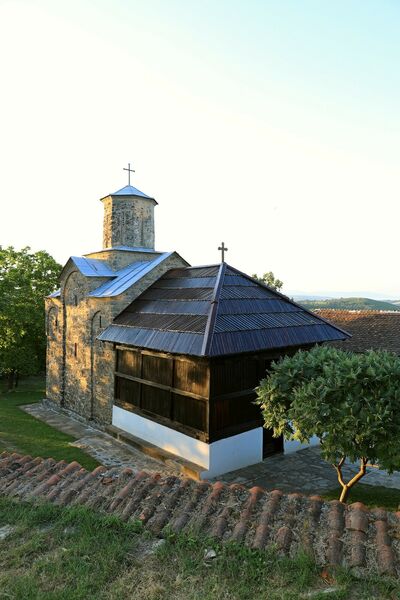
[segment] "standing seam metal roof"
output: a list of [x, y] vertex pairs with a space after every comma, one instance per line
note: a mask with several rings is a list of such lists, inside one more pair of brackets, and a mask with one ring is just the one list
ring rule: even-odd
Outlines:
[[118, 295], [125, 291], [153, 269], [174, 253], [172, 251], [161, 255], [151, 261], [142, 261], [134, 263], [114, 273], [114, 279], [106, 282], [96, 289], [89, 293], [89, 297], [110, 297]]
[[[82, 274], [87, 277], [103, 277], [108, 279], [98, 287], [90, 292], [88, 296], [97, 298], [112, 297], [121, 294], [169, 257], [175, 252], [167, 252], [165, 253], [160, 253], [152, 260], [141, 261], [133, 263], [117, 271], [113, 271], [105, 261], [83, 257], [71, 257], [64, 268], [72, 261]], [[47, 297], [60, 297], [60, 290], [57, 290]]]
[[113, 193], [109, 194], [104, 197], [120, 195], [121, 196], [125, 195], [128, 196], [137, 196], [152, 199], [154, 199], [133, 186], [129, 185], [127, 185]]
[[106, 262], [98, 259], [87, 258], [82, 256], [71, 256], [70, 259], [84, 276], [89, 277], [115, 277], [116, 273], [112, 270]]
[[311, 344], [318, 342], [347, 339], [348, 334], [298, 305], [286, 297], [226, 264], [174, 269], [167, 272], [116, 318], [113, 324], [99, 335], [100, 340], [120, 343], [162, 351], [201, 356], [216, 356]]

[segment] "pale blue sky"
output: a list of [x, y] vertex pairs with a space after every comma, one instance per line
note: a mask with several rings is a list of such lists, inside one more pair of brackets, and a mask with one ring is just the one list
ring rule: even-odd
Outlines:
[[156, 198], [156, 246], [162, 250], [175, 249], [194, 265], [215, 262], [220, 258], [216, 249], [223, 238], [229, 249], [227, 261], [248, 273], [272, 270], [285, 282], [285, 291], [367, 293], [400, 298], [400, 283], [397, 270], [399, 216], [400, 96], [400, 4], [397, 0], [197, 1], [22, 0], [0, 1], [0, 54], [1, 58], [0, 145], [2, 205], [0, 243], [46, 249], [63, 263], [71, 255], [93, 251], [101, 246], [102, 206], [97, 199], [125, 185], [124, 167], [129, 160], [136, 169], [133, 185]]

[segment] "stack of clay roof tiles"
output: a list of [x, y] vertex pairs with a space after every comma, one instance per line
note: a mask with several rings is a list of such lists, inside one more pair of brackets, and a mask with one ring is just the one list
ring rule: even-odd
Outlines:
[[292, 556], [300, 549], [309, 551], [320, 565], [340, 565], [397, 576], [400, 565], [400, 513], [391, 513], [381, 509], [368, 510], [360, 503], [345, 505], [337, 501], [326, 502], [317, 496], [308, 497], [297, 493], [286, 495], [279, 490], [267, 491], [258, 487], [249, 489], [237, 484], [198, 482], [173, 476], [166, 477], [128, 469], [100, 467], [89, 473], [76, 462], [69, 463], [4, 453], [0, 457], [0, 495], [31, 501], [49, 501], [61, 506], [82, 505], [101, 511], [118, 515], [125, 520], [138, 520], [155, 535], [161, 536], [167, 527], [174, 532], [195, 531], [222, 541], [235, 541], [260, 550], [272, 545], [281, 553]]
[[400, 355], [400, 311], [387, 312], [368, 310], [361, 310], [315, 309], [315, 313], [340, 328], [344, 329], [351, 334], [352, 337], [344, 341], [334, 341], [329, 343], [339, 348], [355, 352], [364, 352], [368, 350], [386, 350]]

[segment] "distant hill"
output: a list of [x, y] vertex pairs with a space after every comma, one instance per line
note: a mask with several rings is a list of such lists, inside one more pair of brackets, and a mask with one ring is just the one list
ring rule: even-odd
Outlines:
[[358, 310], [369, 310], [392, 311], [400, 311], [400, 305], [391, 302], [371, 299], [367, 298], [330, 298], [332, 299], [320, 300], [300, 300], [298, 303], [310, 310], [322, 308], [327, 309]]

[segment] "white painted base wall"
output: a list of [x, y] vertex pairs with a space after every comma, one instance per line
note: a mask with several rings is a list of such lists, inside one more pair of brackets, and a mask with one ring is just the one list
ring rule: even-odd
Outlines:
[[296, 452], [300, 450], [319, 445], [320, 441], [317, 436], [313, 436], [308, 443], [304, 444], [298, 441], [292, 440], [284, 440], [284, 454], [290, 454]]
[[208, 444], [195, 439], [136, 414], [114, 406], [112, 420], [113, 425], [133, 435], [151, 443], [175, 455], [179, 456], [204, 468], [200, 475], [202, 479], [215, 477], [224, 473], [262, 461], [263, 441], [263, 432], [261, 427]]
[[255, 429], [220, 440], [209, 444], [210, 454], [209, 471], [201, 478], [210, 478], [247, 466], [261, 462], [263, 459], [263, 435], [262, 426]]
[[[261, 427], [208, 444], [195, 439], [189, 436], [136, 414], [114, 406], [112, 420], [113, 425], [135, 436], [153, 444], [175, 455], [183, 458], [204, 468], [200, 475], [202, 479], [212, 478], [237, 469], [263, 461], [263, 428]], [[295, 441], [284, 441], [284, 454], [290, 454], [302, 449], [319, 444], [319, 438], [313, 437], [308, 445]]]

